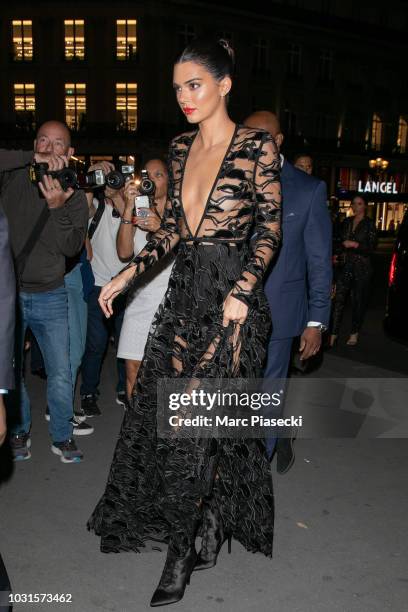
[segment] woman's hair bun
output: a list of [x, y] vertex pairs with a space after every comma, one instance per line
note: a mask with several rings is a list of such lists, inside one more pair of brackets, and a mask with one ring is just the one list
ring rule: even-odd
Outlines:
[[228, 40], [222, 38], [218, 40], [218, 42], [227, 52], [230, 58], [233, 68], [235, 65], [235, 53]]
[[202, 66], [211, 73], [216, 80], [220, 80], [227, 76], [232, 76], [235, 68], [235, 55], [233, 50], [229, 43], [226, 39], [204, 38], [199, 38], [192, 41], [177, 58], [175, 63], [194, 62]]

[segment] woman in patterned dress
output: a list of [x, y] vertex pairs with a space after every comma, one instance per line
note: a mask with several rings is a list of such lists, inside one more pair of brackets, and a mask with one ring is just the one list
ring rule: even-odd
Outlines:
[[[274, 509], [271, 474], [263, 439], [198, 439], [187, 435], [162, 438], [157, 435], [157, 381], [163, 378], [260, 378], [264, 362], [266, 343], [271, 321], [269, 308], [262, 286], [263, 276], [280, 242], [280, 160], [274, 140], [267, 132], [236, 125], [227, 114], [227, 99], [232, 83], [233, 51], [225, 40], [215, 42], [194, 41], [175, 62], [173, 80], [178, 103], [190, 123], [198, 125], [198, 129], [178, 136], [171, 142], [169, 152], [169, 197], [161, 227], [125, 270], [103, 288], [99, 302], [107, 317], [112, 314], [112, 301], [140, 275], [177, 245], [177, 253], [166, 294], [153, 320], [130, 406], [124, 417], [105, 491], [88, 524], [101, 538], [102, 552], [139, 551], [153, 547], [160, 550], [160, 543], [168, 544], [167, 560], [160, 580], [150, 606], [166, 605], [181, 599], [193, 569], [204, 569], [214, 566], [224, 539], [234, 537], [249, 551], [272, 555]], [[197, 532], [203, 537], [200, 553], [196, 553], [194, 542]]]

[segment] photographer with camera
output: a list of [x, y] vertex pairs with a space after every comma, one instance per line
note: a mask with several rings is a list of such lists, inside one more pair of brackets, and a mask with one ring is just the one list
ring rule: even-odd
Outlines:
[[47, 397], [50, 416], [49, 428], [52, 440], [51, 450], [65, 463], [81, 462], [83, 456], [73, 440], [73, 397], [69, 343], [67, 293], [64, 283], [65, 259], [76, 255], [84, 244], [88, 219], [88, 207], [84, 193], [60, 183], [58, 179], [43, 171], [38, 183], [38, 164], [48, 164], [41, 167], [51, 173], [63, 171], [74, 151], [71, 146], [70, 133], [65, 124], [55, 121], [48, 121], [39, 128], [34, 145], [34, 152], [13, 151], [2, 151], [0, 156], [1, 186], [1, 202], [9, 223], [11, 245], [15, 263], [19, 292], [19, 317], [17, 329], [16, 374], [19, 389], [9, 395], [8, 414], [11, 437], [10, 441], [15, 461], [30, 459], [31, 408], [23, 377], [23, 343], [28, 326], [37, 340], [43, 356], [47, 373]]
[[[148, 240], [150, 232], [154, 233], [159, 229], [167, 197], [168, 185], [168, 174], [166, 165], [161, 159], [152, 159], [146, 163], [139, 186], [133, 181], [128, 182], [124, 190], [126, 204], [117, 239], [117, 251], [122, 261], [129, 261], [134, 255], [142, 250]], [[125, 359], [126, 369], [126, 389], [128, 398], [130, 398], [143, 355], [148, 334], [154, 315], [160, 304], [167, 289], [170, 274], [174, 259], [174, 255], [170, 253], [139, 280], [133, 292], [129, 295], [119, 342], [118, 357]]]
[[[119, 258], [116, 249], [117, 235], [125, 208], [124, 189], [125, 182], [130, 179], [134, 170], [133, 166], [121, 166], [120, 170], [116, 170], [112, 162], [102, 161], [91, 166], [88, 170], [88, 176], [103, 172], [105, 188], [86, 192], [88, 203], [93, 212], [93, 217], [88, 230], [88, 249], [90, 253], [90, 262], [95, 280], [95, 284], [88, 295], [88, 314], [86, 343], [81, 368], [82, 378], [81, 391], [81, 415], [87, 417], [101, 415], [97, 402], [102, 363], [110, 334], [108, 323], [99, 306], [98, 299], [102, 287], [125, 266]], [[116, 402], [122, 406], [125, 402], [125, 369], [123, 360], [117, 360], [118, 380], [116, 390]], [[125, 307], [125, 297], [115, 302], [115, 314], [113, 321], [115, 338], [119, 338]]]

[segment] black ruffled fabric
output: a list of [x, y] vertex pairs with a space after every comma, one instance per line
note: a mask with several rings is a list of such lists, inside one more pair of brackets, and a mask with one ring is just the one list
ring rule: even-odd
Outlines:
[[[161, 378], [261, 378], [270, 324], [269, 307], [259, 281], [279, 243], [279, 210], [278, 156], [272, 140], [263, 132], [237, 127], [202, 218], [202, 231], [192, 234], [187, 226], [179, 195], [183, 171], [192, 136], [183, 136], [173, 142], [170, 153], [172, 188], [172, 199], [161, 228], [146, 249], [135, 258], [136, 276], [178, 243], [179, 247], [165, 297], [153, 320], [130, 406], [124, 417], [105, 492], [87, 524], [101, 537], [102, 552], [138, 551], [156, 548], [172, 539], [172, 545], [181, 549], [185, 547], [200, 520], [200, 501], [210, 495], [219, 508], [226, 529], [249, 551], [272, 555], [274, 510], [272, 480], [263, 441], [248, 439], [197, 439], [184, 435], [170, 439], [158, 438], [156, 429], [157, 385]], [[232, 289], [250, 305], [247, 318], [243, 326], [222, 328], [223, 302]], [[241, 170], [234, 175], [231, 168], [238, 158]], [[224, 222], [227, 214], [234, 219], [229, 225]], [[230, 232], [227, 238], [221, 239], [221, 230]], [[217, 191], [222, 191], [222, 202], [216, 199]], [[240, 189], [232, 189], [237, 180]], [[226, 173], [231, 175], [229, 188]]]

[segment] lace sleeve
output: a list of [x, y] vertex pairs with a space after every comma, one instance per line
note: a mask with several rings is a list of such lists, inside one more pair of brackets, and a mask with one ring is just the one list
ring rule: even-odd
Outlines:
[[279, 246], [281, 237], [280, 220], [281, 191], [279, 179], [280, 167], [280, 157], [274, 139], [267, 133], [262, 139], [254, 170], [254, 182], [256, 198], [256, 205], [254, 231], [255, 235], [251, 242], [252, 250], [249, 260], [232, 290], [232, 295], [249, 306], [252, 301], [252, 292], [257, 283], [261, 281], [271, 261]]

